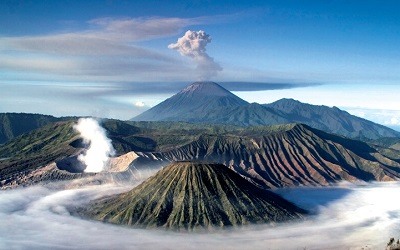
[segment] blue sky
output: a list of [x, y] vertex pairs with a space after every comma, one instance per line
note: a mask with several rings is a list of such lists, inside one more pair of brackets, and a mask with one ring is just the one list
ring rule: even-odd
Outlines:
[[[199, 73], [199, 62], [168, 47], [189, 30], [203, 30], [211, 36], [212, 41], [206, 45], [206, 56], [222, 68], [205, 78], [218, 82], [243, 82], [243, 88], [235, 93], [250, 102], [268, 103], [284, 97], [320, 105], [337, 106], [357, 115], [391, 126], [400, 125], [400, 100], [396, 95], [400, 89], [400, 18], [398, 1], [169, 1], [8, 1], [0, 1], [0, 108], [0, 112], [31, 112], [58, 115], [93, 115], [129, 119], [171, 95], [184, 85], [200, 79], [205, 75]], [[296, 88], [279, 87], [276, 83], [296, 84]], [[272, 89], [256, 83], [275, 83]]]

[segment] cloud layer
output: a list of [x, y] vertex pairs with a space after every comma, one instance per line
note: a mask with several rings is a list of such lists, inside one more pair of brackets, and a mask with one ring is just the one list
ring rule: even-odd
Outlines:
[[38, 186], [29, 188], [0, 192], [0, 219], [3, 224], [0, 228], [0, 248], [6, 248], [12, 246], [16, 248], [47, 249], [96, 249], [100, 248], [137, 249], [197, 249], [200, 244], [203, 248], [254, 249], [263, 249], [267, 246], [271, 249], [383, 249], [390, 237], [399, 237], [400, 213], [400, 203], [396, 200], [400, 187], [400, 183], [381, 183], [359, 186], [352, 185], [340, 187], [283, 189], [279, 191], [283, 196], [303, 207], [318, 213], [304, 222], [286, 223], [275, 225], [265, 225], [253, 227], [247, 227], [228, 231], [198, 234], [176, 233], [154, 230], [132, 229], [86, 220], [70, 215], [68, 208], [81, 205], [92, 199], [128, 190], [132, 187], [106, 185], [98, 186], [92, 186], [69, 190], [56, 190]]
[[173, 43], [168, 46], [168, 48], [176, 50], [183, 56], [186, 56], [192, 58], [196, 64], [202, 80], [206, 80], [216, 75], [220, 71], [222, 71], [222, 67], [217, 63], [215, 62], [213, 58], [208, 55], [206, 51], [206, 47], [211, 41], [211, 37], [202, 30], [198, 31], [194, 31], [188, 30], [182, 37], [178, 39], [176, 43]]
[[[180, 63], [172, 57], [140, 45], [139, 42], [176, 35], [185, 27], [203, 22], [201, 18], [171, 18], [151, 17], [149, 18], [105, 18], [89, 20], [83, 29], [68, 32], [64, 31], [52, 34], [11, 37], [0, 37], [0, 71], [12, 72], [19, 81], [24, 77], [29, 80], [51, 80], [55, 79], [72, 80], [107, 81], [129, 81], [141, 79], [147, 80], [157, 80], [161, 78], [175, 80], [181, 76], [175, 66]], [[182, 64], [180, 68], [191, 70]], [[23, 75], [17, 72], [24, 72]]]
[[[352, 114], [361, 117], [365, 119], [371, 120], [386, 126], [398, 129], [400, 128], [400, 110], [393, 110], [379, 109], [361, 108], [357, 108], [349, 107], [351, 108], [346, 108], [347, 111]], [[393, 107], [396, 108], [398, 107]]]

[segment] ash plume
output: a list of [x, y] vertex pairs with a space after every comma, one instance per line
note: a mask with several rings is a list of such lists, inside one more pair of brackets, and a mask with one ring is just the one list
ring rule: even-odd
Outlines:
[[111, 141], [106, 135], [106, 131], [99, 124], [95, 119], [91, 118], [80, 118], [75, 126], [74, 124], [74, 129], [79, 132], [85, 143], [89, 145], [89, 148], [82, 154], [78, 156], [78, 160], [82, 162], [86, 167], [85, 172], [100, 172], [106, 169], [109, 157], [114, 155], [115, 151], [111, 143]]
[[222, 71], [222, 67], [214, 61], [214, 59], [207, 54], [206, 49], [207, 44], [211, 42], [211, 38], [210, 35], [201, 30], [199, 31], [194, 31], [188, 30], [183, 37], [179, 38], [176, 43], [173, 43], [167, 46], [169, 49], [173, 49], [178, 51], [182, 56], [186, 56], [192, 58], [197, 65], [197, 68], [199, 71], [200, 76], [202, 80], [206, 80], [213, 76], [217, 75], [218, 71]]

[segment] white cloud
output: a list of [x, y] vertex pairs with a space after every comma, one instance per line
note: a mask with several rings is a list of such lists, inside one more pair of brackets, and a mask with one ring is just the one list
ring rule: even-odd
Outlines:
[[39, 80], [48, 80], [49, 75], [58, 76], [59, 80], [119, 81], [145, 80], [152, 81], [162, 78], [169, 80], [181, 79], [184, 74], [181, 69], [189, 72], [191, 69], [172, 57], [137, 44], [137, 42], [175, 35], [181, 31], [184, 27], [202, 22], [200, 18], [154, 18], [124, 18], [118, 19], [108, 18], [96, 19], [88, 21], [86, 29], [70, 32], [62, 32], [50, 34], [32, 36], [6, 37], [0, 37], [0, 70], [11, 72], [17, 80], [32, 80], [25, 75], [32, 72], [42, 74], [42, 76], [38, 76]]
[[28, 71], [34, 73], [41, 72], [45, 72], [49, 75], [63, 72], [63, 74], [73, 74], [75, 71], [75, 75], [82, 67], [80, 60], [73, 60], [69, 58], [58, 57], [58, 58], [43, 56], [45, 57], [34, 57], [36, 58], [28, 57], [26, 58], [22, 57], [2, 56], [0, 63], [0, 69], [5, 70], [24, 71]]
[[389, 124], [392, 125], [400, 125], [400, 116], [396, 117], [392, 117], [390, 120]]
[[134, 106], [142, 108], [143, 107], [145, 107], [145, 103], [141, 101], [138, 101], [134, 103]]
[[395, 126], [400, 125], [400, 110], [381, 109], [359, 108], [345, 108], [348, 112], [354, 115], [359, 116], [365, 119], [371, 120], [377, 123], [388, 126]]
[[134, 41], [145, 40], [173, 35], [180, 31], [181, 28], [198, 23], [198, 19], [167, 18], [128, 18], [122, 19], [102, 18], [100, 19], [95, 19], [88, 22], [100, 28], [99, 30], [94, 30], [90, 32], [83, 33], [84, 36], [100, 38], [107, 40], [114, 40], [118, 41], [122, 40], [127, 41]]

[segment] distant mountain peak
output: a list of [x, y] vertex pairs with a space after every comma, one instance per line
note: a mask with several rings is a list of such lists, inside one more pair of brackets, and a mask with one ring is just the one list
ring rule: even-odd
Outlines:
[[268, 105], [296, 105], [304, 104], [299, 101], [295, 99], [291, 98], [283, 98], [281, 99], [280, 99]]
[[262, 106], [271, 108], [279, 112], [288, 120], [292, 122], [297, 122], [306, 124], [312, 127], [332, 133], [341, 135], [352, 138], [358, 138], [362, 139], [366, 138], [371, 139], [377, 139], [381, 137], [400, 137], [400, 133], [383, 126], [350, 114], [347, 112], [336, 107], [331, 107], [323, 105], [314, 105], [301, 102], [293, 99], [284, 98], [269, 104], [265, 104]]
[[216, 112], [219, 110], [226, 108], [230, 108], [248, 105], [248, 103], [224, 88], [214, 82], [194, 82], [176, 94], [162, 102], [154, 107], [135, 117], [133, 120], [150, 121], [172, 120], [175, 121], [199, 121], [208, 115]]
[[294, 102], [299, 103], [301, 102], [297, 100], [292, 98], [283, 98], [275, 102]]
[[221, 86], [214, 82], [208, 81], [201, 81], [199, 82], [195, 82], [191, 84], [179, 92], [178, 94], [200, 94], [214, 96], [228, 96], [233, 94]]

